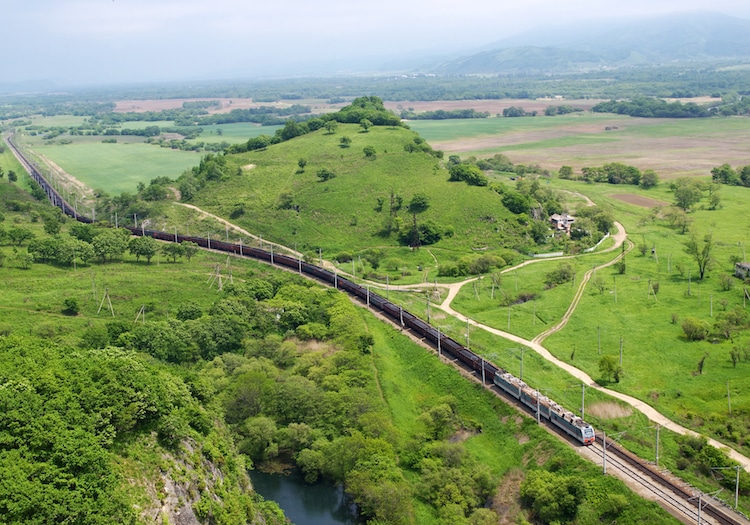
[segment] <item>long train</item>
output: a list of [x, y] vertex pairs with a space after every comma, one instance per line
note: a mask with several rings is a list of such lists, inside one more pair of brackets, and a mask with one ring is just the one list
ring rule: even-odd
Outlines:
[[[125, 227], [135, 236], [149, 236], [162, 241], [181, 242], [193, 242], [204, 248], [222, 251], [256, 259], [285, 267], [312, 277], [358, 298], [370, 308], [379, 311], [401, 326], [409, 329], [437, 349], [439, 353], [445, 352], [482, 377], [483, 385], [487, 376], [501, 390], [519, 401], [533, 412], [539, 421], [544, 420], [565, 432], [584, 445], [591, 445], [595, 439], [594, 428], [582, 419], [503, 369], [495, 366], [415, 315], [365, 287], [335, 273], [297, 258], [257, 248], [199, 237], [187, 236], [135, 227]], [[65, 214], [80, 222], [93, 223], [92, 218], [83, 215], [70, 205], [20, 153], [14, 145], [9, 141], [17, 156], [34, 180], [40, 185], [54, 205], [60, 207]]]

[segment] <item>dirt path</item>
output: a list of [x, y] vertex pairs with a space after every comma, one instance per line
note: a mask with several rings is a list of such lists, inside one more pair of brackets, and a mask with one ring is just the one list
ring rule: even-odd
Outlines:
[[541, 333], [532, 339], [533, 343], [541, 344], [546, 338], [562, 329], [568, 322], [580, 301], [583, 295], [586, 285], [592, 276], [597, 270], [611, 266], [623, 258], [625, 254], [631, 250], [634, 246], [633, 242], [627, 241], [627, 247], [615, 258], [608, 262], [593, 268], [587, 271], [582, 279], [571, 303], [568, 309], [562, 318], [560, 322]]

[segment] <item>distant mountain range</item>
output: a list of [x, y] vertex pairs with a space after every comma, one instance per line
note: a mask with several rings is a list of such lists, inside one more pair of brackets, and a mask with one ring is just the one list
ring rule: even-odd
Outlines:
[[446, 60], [439, 64], [433, 63], [425, 67], [433, 73], [453, 75], [470, 74], [556, 73], [615, 68], [627, 66], [670, 64], [686, 62], [708, 62], [726, 59], [742, 61], [750, 60], [750, 21], [714, 12], [693, 12], [673, 15], [615, 22], [608, 20], [599, 22], [588, 21], [575, 25], [538, 28], [485, 46], [474, 54]]

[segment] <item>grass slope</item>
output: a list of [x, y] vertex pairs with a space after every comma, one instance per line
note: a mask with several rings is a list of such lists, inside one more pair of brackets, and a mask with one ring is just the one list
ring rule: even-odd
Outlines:
[[[472, 187], [456, 182], [448, 182], [448, 174], [439, 160], [424, 153], [406, 153], [403, 146], [413, 142], [414, 132], [399, 128], [374, 127], [364, 134], [357, 125], [340, 125], [335, 135], [321, 130], [272, 146], [265, 150], [231, 156], [228, 161], [234, 167], [243, 169], [241, 174], [207, 186], [194, 200], [195, 204], [221, 216], [229, 216], [236, 205], [244, 206], [245, 213], [235, 221], [251, 231], [260, 231], [275, 241], [317, 251], [320, 247], [329, 256], [343, 250], [355, 251], [375, 247], [394, 247], [398, 245], [394, 237], [380, 237], [378, 233], [388, 216], [390, 191], [403, 197], [404, 205], [398, 214], [404, 230], [411, 228], [412, 218], [405, 209], [414, 194], [423, 193], [429, 197], [431, 207], [417, 218], [419, 222], [430, 221], [455, 231], [455, 236], [429, 248], [434, 252], [466, 252], [473, 248], [500, 248], [493, 240], [494, 226], [481, 218], [509, 216], [497, 194], [486, 188]], [[336, 172], [336, 178], [321, 183], [316, 175], [323, 168]], [[278, 208], [285, 193], [301, 211]], [[362, 149], [369, 146], [376, 150], [375, 160], [366, 158]], [[338, 142], [344, 135], [352, 139], [351, 147], [342, 148]], [[300, 172], [297, 162], [301, 158], [308, 160], [304, 172]], [[378, 197], [385, 199], [383, 211], [375, 211]]]

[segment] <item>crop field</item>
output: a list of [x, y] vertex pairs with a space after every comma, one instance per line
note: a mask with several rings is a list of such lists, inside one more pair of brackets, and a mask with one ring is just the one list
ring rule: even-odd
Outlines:
[[199, 163], [201, 154], [169, 149], [143, 143], [142, 137], [132, 137], [138, 141], [121, 141], [118, 136], [118, 144], [101, 144], [102, 137], [81, 137], [72, 144], [61, 145], [57, 144], [47, 145], [33, 140], [29, 149], [34, 153], [51, 160], [66, 172], [91, 188], [104, 190], [113, 194], [119, 194], [123, 192], [135, 192], [138, 182], [147, 182], [153, 178], [164, 176], [176, 179], [183, 171]]
[[576, 171], [585, 166], [594, 166], [612, 162], [621, 162], [643, 169], [654, 169], [663, 179], [681, 176], [706, 176], [714, 166], [728, 163], [734, 166], [747, 164], [750, 154], [750, 128], [746, 119], [737, 117], [698, 119], [646, 119], [603, 114], [584, 113], [580, 114], [551, 117], [503, 118], [432, 121], [412, 121], [408, 124], [436, 148], [465, 157], [471, 156], [488, 157], [498, 153], [506, 154], [514, 163], [537, 164], [554, 171], [563, 165], [571, 165]]

